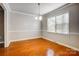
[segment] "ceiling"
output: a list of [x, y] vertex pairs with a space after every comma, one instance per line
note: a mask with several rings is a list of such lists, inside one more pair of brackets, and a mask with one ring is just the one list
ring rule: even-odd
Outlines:
[[[38, 15], [39, 13], [39, 9], [37, 3], [9, 3], [9, 5], [12, 11], [16, 11], [21, 12], [28, 14]], [[66, 4], [67, 3], [40, 3], [40, 14], [43, 15], [47, 13], [60, 7]]]

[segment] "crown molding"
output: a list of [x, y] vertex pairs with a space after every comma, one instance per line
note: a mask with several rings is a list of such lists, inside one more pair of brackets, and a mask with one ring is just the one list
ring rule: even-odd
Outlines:
[[32, 16], [33, 17], [38, 16], [36, 15], [31, 14], [18, 11], [11, 10], [10, 12], [12, 13], [16, 13], [28, 16]]
[[0, 4], [2, 7], [6, 7], [4, 8], [9, 12], [16, 13], [24, 15], [31, 16], [33, 17], [38, 16], [33, 14], [21, 12], [20, 11], [16, 11], [11, 9], [9, 4], [7, 3], [0, 3]]
[[0, 5], [1, 5], [4, 10], [6, 9], [9, 13], [11, 10], [11, 9], [8, 3], [1, 3]]

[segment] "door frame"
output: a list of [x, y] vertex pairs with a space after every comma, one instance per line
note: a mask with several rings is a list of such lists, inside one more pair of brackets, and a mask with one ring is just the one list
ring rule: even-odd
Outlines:
[[9, 13], [8, 14], [9, 11], [7, 3], [0, 3], [0, 5], [4, 10], [4, 47], [8, 47], [10, 42], [9, 43], [8, 34], [8, 25]]

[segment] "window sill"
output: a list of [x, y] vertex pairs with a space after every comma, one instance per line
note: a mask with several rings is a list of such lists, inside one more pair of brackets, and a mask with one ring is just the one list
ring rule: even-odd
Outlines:
[[70, 33], [62, 33], [64, 32], [59, 33], [55, 32], [51, 32], [47, 31], [48, 33], [59, 34], [64, 35], [68, 35]]

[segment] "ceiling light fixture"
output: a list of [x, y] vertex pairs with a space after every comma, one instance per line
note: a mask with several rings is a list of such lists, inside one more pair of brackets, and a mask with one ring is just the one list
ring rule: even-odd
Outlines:
[[39, 12], [38, 16], [35, 17], [36, 20], [40, 20], [41, 21], [42, 20], [42, 16], [40, 14], [40, 3], [38, 3], [38, 10], [39, 8], [38, 12]]

